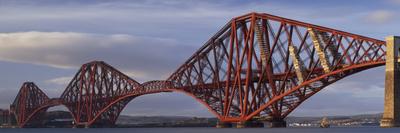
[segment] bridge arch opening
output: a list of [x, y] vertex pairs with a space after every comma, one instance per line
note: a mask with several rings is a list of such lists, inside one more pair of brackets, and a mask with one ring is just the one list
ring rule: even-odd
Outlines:
[[383, 108], [384, 86], [385, 74], [384, 76], [385, 67], [383, 66], [369, 69], [356, 73], [346, 77], [326, 87], [306, 100], [297, 108], [293, 112], [288, 115], [290, 116], [318, 116], [322, 117], [327, 116], [338, 116], [336, 115], [344, 116], [366, 114], [376, 114], [381, 113], [381, 109]]
[[43, 106], [37, 109], [31, 114], [28, 117], [26, 122], [22, 123], [18, 126], [25, 127], [52, 127], [65, 128], [69, 128], [74, 126], [74, 119], [71, 113], [66, 106], [62, 105], [58, 105], [52, 106], [54, 105], [50, 106]]
[[74, 125], [74, 120], [73, 116], [67, 107], [63, 105], [56, 105], [58, 106], [54, 106], [47, 109], [46, 114], [46, 118], [45, 125], [48, 127], [73, 127]]
[[[135, 124], [137, 122], [126, 120], [129, 119], [133, 119], [136, 117], [144, 119], [143, 123], [152, 124], [150, 123], [157, 124], [162, 124], [162, 121], [167, 122], [174, 123], [173, 118], [181, 120], [195, 119], [200, 117], [203, 118], [215, 118], [216, 116], [210, 112], [207, 108], [192, 97], [180, 92], [167, 92], [165, 93], [159, 93], [142, 95], [135, 98], [126, 105], [116, 123], [118, 125]], [[149, 118], [156, 118], [160, 118], [155, 120], [149, 120]]]

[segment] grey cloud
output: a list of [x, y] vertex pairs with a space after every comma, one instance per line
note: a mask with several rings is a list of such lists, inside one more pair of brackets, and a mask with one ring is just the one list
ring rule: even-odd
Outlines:
[[[143, 0], [141, 1], [105, 1], [89, 2], [73, 1], [66, 4], [43, 4], [43, 6], [35, 6], [35, 2], [27, 2], [32, 4], [15, 4], [0, 8], [0, 14], [3, 16], [0, 21], [3, 25], [0, 28], [4, 31], [24, 31], [29, 30], [52, 31], [63, 31], [84, 32], [110, 34], [121, 33], [172, 38], [179, 38], [180, 42], [190, 43], [192, 45], [197, 45], [202, 43], [233, 17], [252, 12], [265, 12], [290, 18], [314, 23], [340, 29], [346, 29], [347, 31], [359, 33], [375, 33], [375, 31], [381, 29], [366, 28], [355, 23], [365, 19], [366, 15], [365, 12], [366, 8], [361, 6], [333, 6], [321, 8], [313, 6], [299, 6], [290, 2], [278, 3], [280, 2], [250, 2], [234, 1], [235, 5], [228, 1], [185, 1], [177, 0], [169, 1]], [[383, 37], [376, 34], [372, 34], [373, 37]], [[13, 25], [12, 27], [4, 25]]]

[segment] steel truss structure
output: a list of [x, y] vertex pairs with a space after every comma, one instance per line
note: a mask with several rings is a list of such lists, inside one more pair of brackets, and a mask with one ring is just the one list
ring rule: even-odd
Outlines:
[[243, 122], [258, 119], [277, 121], [282, 120], [304, 101], [325, 87], [345, 77], [364, 70], [385, 64], [386, 45], [383, 41], [354, 34], [285, 18], [262, 13], [252, 13], [234, 18], [212, 37], [167, 79], [162, 81], [151, 81], [141, 84], [132, 79], [104, 62], [96, 61], [84, 64], [69, 84], [59, 99], [50, 99], [32, 83], [25, 83], [11, 106], [11, 110], [16, 116], [18, 124], [22, 127], [35, 116], [39, 116], [49, 107], [59, 104], [65, 105], [70, 111], [77, 125], [89, 125], [98, 124], [113, 125], [126, 104], [137, 96], [154, 93], [178, 91], [191, 96], [204, 105], [222, 122]]

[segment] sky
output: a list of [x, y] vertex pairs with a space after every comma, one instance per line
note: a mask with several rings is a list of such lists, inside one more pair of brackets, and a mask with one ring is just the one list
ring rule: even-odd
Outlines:
[[[89, 1], [73, 0], [0, 0], [0, 108], [7, 108], [14, 99], [22, 83], [26, 81], [34, 81], [49, 97], [59, 97], [81, 65], [93, 60], [103, 60], [134, 79], [140, 82], [165, 79], [183, 63], [215, 33], [232, 18], [251, 12], [261, 12], [333, 28], [383, 40], [386, 36], [399, 34], [400, 28], [397, 24], [400, 20], [397, 16], [400, 15], [400, 0], [344, 0], [326, 1], [304, 0], [200, 0], [106, 0]], [[290, 116], [335, 115], [347, 115], [371, 113], [383, 112], [384, 77], [384, 68], [380, 67], [361, 72], [344, 79], [327, 87], [306, 101], [293, 112]], [[161, 93], [142, 96], [132, 100], [122, 113], [126, 115], [144, 115], [148, 116], [169, 115], [212, 117], [205, 107], [189, 96], [178, 93]]]

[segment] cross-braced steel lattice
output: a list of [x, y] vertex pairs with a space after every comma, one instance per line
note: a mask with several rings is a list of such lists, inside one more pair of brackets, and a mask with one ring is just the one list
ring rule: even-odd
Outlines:
[[144, 87], [134, 80], [104, 62], [99, 61], [95, 61], [83, 65], [81, 68], [69, 84], [64, 92], [61, 96], [62, 103], [71, 111], [77, 125], [91, 125], [95, 123], [110, 125], [114, 125], [120, 113], [129, 101], [138, 96], [150, 93], [158, 93], [163, 91], [150, 86]]
[[233, 19], [216, 34], [167, 79], [174, 83], [175, 89], [191, 94], [209, 108], [221, 121], [230, 122], [246, 121], [261, 117], [265, 119], [280, 120], [284, 118], [305, 100], [328, 85], [354, 73], [385, 64], [385, 42], [378, 40], [350, 33], [314, 25], [267, 14], [252, 13]]
[[50, 100], [50, 98], [44, 93], [32, 82], [25, 82], [22, 86], [14, 101], [11, 105], [10, 108], [11, 113], [14, 114], [16, 119], [17, 123], [20, 127], [24, 127], [29, 121], [33, 121], [32, 125], [33, 124], [41, 124], [41, 118], [45, 112], [48, 104]]
[[27, 83], [23, 85], [20, 92], [11, 107], [12, 112], [16, 114], [18, 123], [24, 125], [37, 112], [42, 111], [52, 105], [63, 104], [70, 110], [76, 124], [89, 126], [94, 124], [113, 125], [126, 104], [137, 96], [153, 93], [177, 91], [191, 96], [204, 105], [223, 122], [242, 122], [257, 119], [262, 119], [274, 121], [281, 121], [304, 101], [325, 87], [345, 77], [358, 72], [385, 64], [386, 44], [382, 41], [346, 32], [284, 18], [267, 14], [252, 13], [234, 18], [218, 32], [197, 51], [166, 80], [151, 81], [140, 84], [104, 62], [98, 61], [91, 62], [83, 65], [67, 87], [60, 99], [50, 99], [32, 83]]

